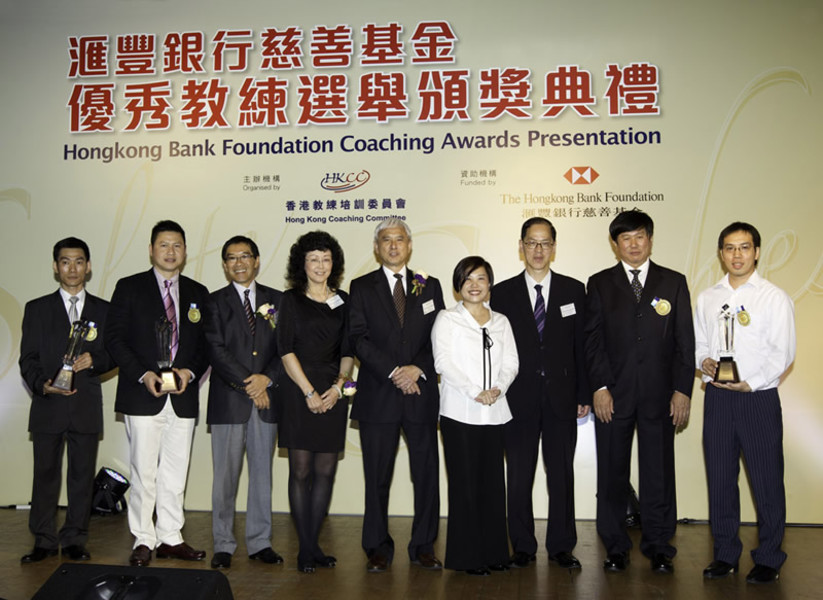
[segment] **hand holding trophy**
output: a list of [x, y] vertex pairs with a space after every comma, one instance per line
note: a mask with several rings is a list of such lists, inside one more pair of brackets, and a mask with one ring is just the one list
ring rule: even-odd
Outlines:
[[74, 371], [73, 367], [75, 362], [82, 352], [83, 343], [90, 337], [91, 330], [96, 332], [95, 323], [84, 320], [78, 320], [73, 323], [70, 333], [68, 345], [63, 357], [63, 364], [54, 377], [50, 386], [62, 392], [72, 392], [74, 389]]
[[155, 384], [155, 388], [158, 393], [174, 393], [180, 391], [179, 382], [179, 378], [172, 368], [172, 351], [173, 329], [175, 325], [164, 316], [156, 324], [156, 336], [159, 360], [158, 361], [159, 373], [160, 381]]
[[719, 315], [720, 354], [714, 379], [716, 383], [739, 383], [740, 381], [737, 366], [734, 359], [734, 338], [735, 316], [728, 304], [724, 304]]

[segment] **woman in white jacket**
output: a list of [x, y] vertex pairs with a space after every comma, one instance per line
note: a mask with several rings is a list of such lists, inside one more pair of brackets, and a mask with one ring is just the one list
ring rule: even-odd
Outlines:
[[438, 314], [432, 332], [435, 367], [441, 378], [440, 403], [440, 422], [449, 487], [448, 492], [449, 511], [445, 567], [477, 575], [489, 575], [491, 570], [506, 570], [508, 562], [508, 543], [506, 527], [503, 452], [503, 424], [512, 419], [505, 393], [517, 374], [519, 363], [514, 337], [507, 317], [489, 309], [490, 290], [493, 283], [493, 269], [482, 257], [470, 256], [461, 260], [454, 269], [453, 285], [461, 300], [457, 305]]

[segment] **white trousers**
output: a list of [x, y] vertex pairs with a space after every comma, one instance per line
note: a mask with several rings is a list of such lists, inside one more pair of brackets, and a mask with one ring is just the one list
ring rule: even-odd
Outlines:
[[[125, 415], [125, 427], [130, 446], [130, 457], [131, 483], [128, 512], [130, 530], [135, 538], [134, 547], [144, 545], [151, 549], [161, 544], [176, 545], [184, 542], [181, 532], [184, 522], [184, 496], [195, 424], [195, 418], [180, 418], [175, 414], [171, 401], [167, 398], [164, 408], [158, 415], [148, 416]], [[156, 525], [153, 517], [156, 511]]]

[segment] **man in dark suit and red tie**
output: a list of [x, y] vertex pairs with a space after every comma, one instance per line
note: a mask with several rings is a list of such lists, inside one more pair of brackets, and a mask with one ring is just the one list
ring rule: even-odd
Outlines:
[[[128, 510], [130, 528], [135, 540], [130, 560], [132, 566], [148, 566], [155, 548], [157, 558], [176, 558], [184, 560], [203, 560], [206, 552], [194, 549], [184, 542], [181, 532], [184, 522], [183, 501], [195, 423], [198, 412], [199, 382], [209, 365], [202, 320], [208, 297], [208, 289], [180, 273], [186, 258], [185, 231], [175, 221], [165, 220], [157, 223], [152, 229], [149, 255], [153, 266], [150, 270], [119, 280], [113, 294], [106, 324], [105, 344], [119, 368], [119, 373], [115, 410], [123, 414], [130, 448], [131, 486]], [[162, 380], [158, 363], [163, 359], [158, 348], [158, 327], [160, 323], [169, 328], [172, 367], [178, 388], [170, 392], [161, 391]]]
[[543, 458], [550, 500], [546, 544], [550, 561], [564, 568], [581, 568], [580, 562], [572, 553], [577, 541], [574, 504], [574, 476], [573, 463], [577, 439], [577, 419], [588, 415], [591, 401], [585, 368], [583, 323], [585, 307], [585, 290], [581, 282], [550, 270], [556, 243], [556, 230], [552, 223], [540, 216], [523, 222], [519, 244], [526, 266], [523, 272], [496, 285], [492, 290], [491, 305], [494, 310], [506, 315], [513, 329], [520, 361], [520, 370], [507, 395], [513, 419], [505, 425], [505, 445], [507, 461], [507, 499], [509, 535], [514, 553], [511, 559], [512, 566], [523, 567], [535, 560], [537, 545], [534, 529], [532, 495], [539, 444], [542, 438]]
[[675, 549], [670, 542], [675, 533], [677, 516], [675, 487], [674, 430], [688, 421], [695, 368], [693, 360], [695, 345], [689, 292], [684, 275], [652, 263], [653, 220], [640, 210], [624, 211], [612, 220], [609, 229], [613, 250], [621, 262], [590, 277], [587, 288], [586, 333], [586, 354], [593, 399], [597, 453], [597, 529], [608, 555], [603, 567], [609, 571], [624, 571], [627, 567], [632, 544], [625, 526], [633, 434], [637, 428], [642, 532], [640, 547], [655, 572], [672, 573]]
[[350, 339], [360, 363], [358, 375], [358, 390], [350, 416], [359, 423], [365, 482], [365, 508], [362, 545], [368, 557], [367, 570], [374, 573], [386, 571], [393, 560], [394, 542], [388, 531], [388, 509], [389, 493], [401, 428], [406, 438], [414, 490], [414, 517], [408, 551], [411, 562], [427, 569], [439, 569], [443, 566], [434, 553], [439, 517], [439, 470], [437, 428], [439, 405], [439, 390], [432, 352], [431, 331], [436, 315], [444, 306], [441, 287], [438, 280], [421, 272], [414, 273], [406, 267], [412, 250], [411, 231], [402, 219], [392, 218], [383, 221], [375, 228], [374, 250], [382, 265], [377, 270], [352, 281], [350, 291]]
[[[85, 283], [91, 271], [90, 253], [87, 244], [78, 238], [70, 237], [57, 242], [53, 249], [53, 271], [61, 286], [56, 292], [28, 302], [24, 313], [19, 364], [22, 376], [32, 395], [29, 424], [33, 446], [34, 468], [29, 529], [35, 537], [34, 550], [21, 558], [21, 563], [32, 563], [57, 555], [60, 546], [64, 557], [73, 560], [90, 560], [90, 554], [86, 549], [99, 437], [103, 430], [102, 394], [99, 376], [112, 368], [112, 362], [103, 345], [102, 333], [109, 303], [85, 291]], [[77, 321], [88, 321], [88, 328], [80, 353], [72, 364], [73, 384], [69, 390], [52, 385], [56, 373], [62, 369], [72, 324]], [[65, 521], [58, 534], [56, 524], [57, 507], [61, 484], [63, 450], [68, 446], [67, 491], [68, 504]]]
[[272, 463], [277, 437], [277, 416], [274, 409], [273, 386], [281, 369], [275, 334], [276, 314], [283, 293], [255, 282], [260, 264], [258, 245], [246, 236], [233, 236], [222, 247], [223, 270], [231, 283], [210, 295], [205, 328], [212, 371], [210, 382], [207, 421], [211, 428], [213, 467], [212, 505], [214, 552], [211, 562], [212, 568], [229, 568], [237, 543], [233, 532], [236, 496], [245, 451], [248, 463], [248, 486], [245, 543], [249, 558], [270, 564], [281, 564], [283, 559], [271, 546], [272, 482]]

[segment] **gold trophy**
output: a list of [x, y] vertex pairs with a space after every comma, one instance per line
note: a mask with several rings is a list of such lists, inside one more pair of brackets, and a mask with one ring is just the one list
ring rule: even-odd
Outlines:
[[159, 375], [162, 381], [156, 384], [156, 389], [158, 393], [170, 393], [179, 391], [179, 378], [172, 368], [172, 339], [173, 323], [163, 316], [156, 324], [156, 336], [159, 360], [158, 359]]
[[724, 303], [719, 316], [720, 354], [715, 376], [714, 381], [718, 383], [738, 383], [740, 382], [737, 366], [734, 360], [734, 341], [735, 315], [728, 305]]
[[95, 325], [86, 320], [78, 320], [73, 323], [70, 333], [68, 345], [63, 357], [63, 364], [54, 377], [51, 386], [60, 390], [67, 392], [71, 392], [74, 388], [74, 376], [73, 365], [82, 352], [82, 347], [90, 331]]

